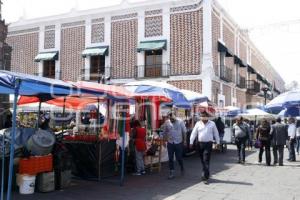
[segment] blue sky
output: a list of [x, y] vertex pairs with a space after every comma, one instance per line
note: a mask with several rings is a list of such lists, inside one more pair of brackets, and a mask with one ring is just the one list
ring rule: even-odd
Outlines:
[[[300, 12], [299, 13], [300, 4], [300, 0], [284, 0], [286, 1], [275, 0], [218, 0], [235, 20], [242, 28], [250, 28], [250, 36], [253, 41], [284, 79], [288, 83], [294, 80], [300, 82], [300, 67], [298, 61], [300, 57]], [[33, 18], [69, 12], [72, 8], [76, 7], [81, 10], [99, 7], [103, 7], [120, 3], [122, 0], [3, 0], [3, 16], [8, 23], [18, 21], [22, 15], [26, 18]], [[148, 1], [146, 0], [129, 0], [130, 2], [141, 1]], [[293, 20], [299, 20], [298, 22], [290, 22]]]

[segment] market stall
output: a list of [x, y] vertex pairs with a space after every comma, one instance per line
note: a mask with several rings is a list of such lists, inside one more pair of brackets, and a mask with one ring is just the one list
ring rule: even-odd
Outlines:
[[[17, 126], [16, 120], [17, 114], [17, 103], [19, 95], [36, 96], [45, 99], [50, 99], [54, 96], [65, 96], [84, 93], [85, 94], [95, 95], [95, 92], [89, 90], [85, 90], [79, 89], [75, 86], [71, 84], [58, 80], [56, 80], [18, 73], [1, 70], [0, 73], [0, 94], [13, 94], [14, 96], [13, 106], [12, 121], [12, 128], [10, 133], [9, 131], [9, 141], [5, 141], [6, 139], [6, 135], [2, 134], [2, 155], [5, 156], [5, 152], [7, 152], [6, 145], [5, 143], [9, 143], [9, 170], [7, 188], [7, 200], [11, 200], [11, 192], [12, 188], [14, 167], [15, 155], [15, 150]], [[1, 197], [3, 200], [4, 190], [4, 173], [2, 173], [2, 177], [1, 183]], [[4, 168], [5, 164], [5, 157], [2, 157], [2, 172]]]

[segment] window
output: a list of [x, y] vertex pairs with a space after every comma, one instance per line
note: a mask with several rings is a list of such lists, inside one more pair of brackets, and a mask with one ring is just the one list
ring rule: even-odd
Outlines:
[[223, 52], [220, 52], [220, 75], [223, 76], [225, 75], [225, 54], [227, 53]]
[[154, 50], [150, 51], [145, 51], [145, 77], [160, 77], [162, 74], [162, 50]]
[[91, 56], [90, 61], [90, 80], [98, 80], [101, 75], [105, 74], [105, 56]]
[[44, 60], [43, 67], [43, 77], [51, 78], [55, 79], [55, 60], [46, 60], [45, 62]]

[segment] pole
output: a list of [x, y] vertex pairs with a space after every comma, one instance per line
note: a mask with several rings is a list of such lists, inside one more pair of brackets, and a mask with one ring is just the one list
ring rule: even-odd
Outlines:
[[38, 117], [37, 122], [36, 129], [38, 129], [39, 128], [40, 120], [41, 104], [41, 99], [39, 102], [38, 113], [37, 119]]
[[125, 119], [126, 113], [122, 112], [122, 139], [122, 158], [121, 171], [121, 175], [120, 186], [123, 186], [124, 182], [124, 178], [125, 164], [125, 139], [126, 135], [125, 130], [125, 123], [126, 123]]
[[62, 118], [63, 116], [62, 127], [62, 132], [61, 130], [62, 134], [65, 128], [65, 124], [64, 120], [65, 114], [65, 109], [66, 97], [64, 97], [63, 109]]
[[2, 174], [1, 181], [1, 200], [4, 200], [4, 183], [5, 167], [5, 133], [3, 133], [2, 140], [2, 166], [1, 173], [2, 171], [1, 176]]
[[7, 192], [7, 200], [11, 200], [12, 181], [13, 172], [14, 156], [14, 146], [15, 142], [16, 126], [16, 121], [17, 113], [16, 115], [17, 108], [17, 104], [19, 93], [19, 89], [21, 81], [22, 80], [17, 79], [15, 82], [15, 92], [14, 96], [13, 113], [12, 131], [11, 141], [10, 152], [9, 169], [8, 187]]

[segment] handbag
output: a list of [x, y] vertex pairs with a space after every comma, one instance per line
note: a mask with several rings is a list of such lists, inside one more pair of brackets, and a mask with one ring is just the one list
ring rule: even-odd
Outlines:
[[258, 149], [259, 147], [260, 149], [262, 145], [260, 140], [256, 140], [254, 146], [254, 147]]

